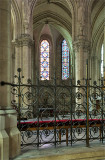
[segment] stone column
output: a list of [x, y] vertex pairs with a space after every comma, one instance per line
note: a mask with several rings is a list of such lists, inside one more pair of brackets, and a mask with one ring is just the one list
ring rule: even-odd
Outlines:
[[89, 47], [90, 43], [87, 41], [81, 40], [77, 40], [79, 41], [74, 42], [75, 57], [75, 74], [76, 82], [78, 81], [76, 80], [81, 80], [81, 83], [84, 77], [86, 79], [87, 74], [86, 76], [86, 62], [88, 58], [89, 51]]
[[[101, 68], [100, 70], [101, 66], [101, 60], [98, 60], [98, 79], [100, 79], [101, 75]], [[103, 76], [104, 76], [104, 75], [103, 74]]]
[[33, 45], [33, 41], [30, 36], [31, 35], [25, 34], [24, 34], [19, 37], [21, 38], [16, 39], [15, 44], [15, 74], [17, 74], [17, 69], [20, 68], [22, 69], [22, 73], [24, 77], [23, 82], [23, 83], [27, 83], [27, 79], [30, 78], [31, 78], [32, 74], [32, 53]]
[[[25, 34], [21, 35], [17, 40], [16, 38], [15, 45], [15, 75], [18, 75], [17, 69], [20, 68], [21, 68], [22, 71], [21, 71], [20, 75], [21, 77], [24, 76], [24, 78], [21, 78], [21, 82], [24, 84], [27, 84], [27, 80], [30, 79], [32, 79], [32, 55], [33, 45], [33, 41], [30, 36], [31, 35]], [[21, 118], [26, 118], [26, 111], [29, 111], [28, 107], [29, 103], [28, 99], [26, 98], [23, 100], [21, 97], [21, 106], [25, 107], [25, 110], [21, 110]], [[22, 94], [27, 94], [25, 93], [29, 91], [27, 87], [21, 87], [20, 89], [22, 92]], [[19, 98], [15, 97], [15, 100], [18, 104], [18, 99]], [[15, 80], [16, 79], [18, 78], [16, 78], [14, 79], [15, 82], [16, 84], [17, 80]]]
[[[75, 75], [76, 83], [77, 85], [77, 81], [80, 80], [82, 86], [83, 85], [85, 84], [85, 82], [86, 81], [82, 80], [87, 78], [87, 63], [89, 52], [90, 43], [87, 41], [83, 39], [79, 39], [79, 40], [73, 43], [74, 47], [75, 55]], [[84, 98], [83, 97], [85, 93], [81, 87], [79, 90], [79, 93], [83, 96], [80, 99], [76, 98], [76, 102], [77, 104], [75, 110], [82, 110], [80, 111], [85, 112], [84, 102]], [[78, 88], [76, 88], [76, 92], [78, 93]], [[88, 75], [89, 77], [89, 72]], [[88, 67], [89, 69], [89, 66]]]
[[[6, 86], [0, 86], [0, 151], [0, 160], [8, 160], [10, 156], [12, 158], [19, 154], [20, 150], [20, 133], [17, 128], [17, 118], [16, 111], [13, 110], [11, 106], [11, 98], [10, 94], [11, 92], [10, 87]], [[11, 69], [10, 71], [11, 65], [11, 33], [10, 29], [11, 23], [11, 0], [0, 0], [0, 81], [12, 82], [11, 81]]]
[[95, 54], [92, 58], [93, 62], [92, 60], [93, 64], [92, 62], [92, 79], [93, 81], [97, 81], [99, 77], [98, 76], [98, 71], [99, 67], [98, 62], [98, 58]]
[[93, 86], [93, 82], [96, 81], [97, 81], [97, 84], [99, 84], [99, 80], [101, 76], [101, 62], [97, 56], [95, 55], [91, 57], [91, 65], [92, 63], [91, 68], [91, 77], [89, 77], [93, 80], [91, 81], [92, 83]]
[[[22, 0], [21, 3], [21, 9], [22, 17], [21, 15], [22, 20], [21, 27], [21, 34], [18, 35], [17, 38], [14, 43], [15, 43], [15, 67], [14, 65], [15, 71], [15, 75], [18, 75], [17, 69], [20, 68], [21, 68], [22, 72], [20, 73], [21, 77], [24, 76], [24, 78], [21, 78], [21, 82], [24, 84], [27, 84], [27, 79], [32, 79], [32, 59], [33, 45], [32, 34], [33, 36], [33, 31], [34, 30], [30, 29], [33, 25], [30, 19], [31, 13], [30, 9], [29, 2], [28, 0]], [[24, 103], [21, 99], [21, 105], [26, 107], [24, 108], [27, 109], [28, 105], [28, 100], [27, 102], [26, 98]], [[25, 88], [22, 92], [22, 94], [25, 94], [27, 92], [27, 88]], [[22, 109], [23, 117], [27, 116], [25, 114], [26, 110], [24, 111]], [[16, 96], [15, 99], [17, 103], [18, 101], [18, 100]], [[22, 88], [22, 86], [20, 90], [24, 89]], [[17, 82], [16, 79], [15, 82]], [[22, 117], [22, 114], [21, 115]]]
[[0, 111], [0, 160], [9, 160], [9, 137], [5, 129], [5, 111], [1, 110]]
[[[73, 40], [74, 38], [73, 45], [75, 53], [75, 77], [76, 81], [79, 80], [81, 80], [81, 84], [83, 85], [85, 81], [83, 81], [83, 78], [87, 79], [87, 75], [86, 62], [89, 56], [90, 49], [91, 37], [90, 32], [91, 34], [91, 20], [90, 22], [91, 11], [87, 8], [88, 2], [89, 1], [77, 0], [75, 5], [76, 5], [75, 13], [74, 15], [75, 21], [72, 27], [74, 32], [74, 35]], [[86, 109], [84, 108], [85, 104], [84, 96], [83, 95], [81, 99], [78, 99], [76, 98], [77, 105], [76, 106], [77, 111], [78, 109], [84, 112]], [[83, 90], [84, 89], [80, 89], [80, 94], [77, 95], [81, 97], [82, 94], [85, 94]], [[76, 89], [77, 94], [78, 93], [78, 89]], [[88, 63], [89, 65], [89, 62]]]
[[83, 80], [81, 79], [86, 78], [86, 61], [88, 58], [90, 50], [90, 42], [91, 44], [90, 39], [91, 41], [90, 32], [90, 26], [91, 28], [90, 17], [91, 13], [90, 12], [87, 8], [88, 3], [87, 1], [79, 0], [78, 0], [76, 4], [76, 8], [75, 12], [76, 12], [74, 19], [75, 17], [75, 22], [74, 26], [71, 27], [75, 29], [74, 39], [73, 46], [74, 44], [75, 58], [76, 58], [75, 61], [75, 70], [76, 80]]
[[93, 78], [91, 77], [92, 73], [92, 58], [90, 54], [88, 60], [89, 58], [89, 78]]

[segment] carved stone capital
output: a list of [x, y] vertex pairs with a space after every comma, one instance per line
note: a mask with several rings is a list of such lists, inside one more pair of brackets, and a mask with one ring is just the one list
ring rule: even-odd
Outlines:
[[89, 52], [90, 50], [90, 45], [91, 43], [90, 42], [83, 39], [73, 42], [73, 47], [75, 52], [78, 52], [81, 47], [84, 51], [85, 52]]
[[30, 35], [26, 34], [22, 34], [17, 40], [16, 38], [15, 45], [15, 46], [22, 47], [22, 46], [26, 46], [30, 47], [33, 46], [34, 42], [31, 38]]

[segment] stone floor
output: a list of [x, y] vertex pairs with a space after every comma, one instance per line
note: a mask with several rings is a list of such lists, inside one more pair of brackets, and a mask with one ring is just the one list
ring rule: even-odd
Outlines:
[[91, 147], [79, 146], [67, 147], [51, 148], [47, 148], [34, 150], [30, 150], [22, 152], [21, 151], [21, 155], [13, 159], [10, 160], [105, 160], [105, 144], [101, 145], [103, 144], [93, 144], [95, 145], [91, 145]]

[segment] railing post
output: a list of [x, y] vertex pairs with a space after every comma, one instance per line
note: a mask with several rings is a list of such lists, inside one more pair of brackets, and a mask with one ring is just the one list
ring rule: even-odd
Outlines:
[[57, 109], [56, 98], [57, 92], [56, 94], [57, 87], [56, 89], [57, 84], [56, 86], [56, 79], [57, 81], [56, 76], [56, 71], [54, 67], [54, 74], [55, 72], [54, 81], [54, 104], [55, 102], [54, 106], [55, 104], [54, 113], [54, 130], [55, 144], [55, 148], [56, 146], [56, 142], [57, 144], [56, 139], [56, 119], [57, 117], [56, 118], [57, 114], [56, 116], [57, 112], [56, 114]]
[[71, 92], [70, 91], [71, 100], [70, 98], [71, 104], [71, 109], [70, 107], [71, 111], [71, 125], [70, 129], [71, 135], [71, 147], [72, 145], [72, 130], [73, 132], [72, 127], [72, 113], [73, 115], [72, 108], [72, 103], [73, 99], [72, 101], [73, 93], [73, 87], [72, 89], [73, 85], [73, 84], [72, 80], [73, 82], [72, 78], [70, 82], [71, 82], [71, 90], [70, 88]]
[[89, 85], [88, 72], [88, 61], [87, 59], [86, 68], [87, 72], [86, 83], [86, 97], [87, 105], [86, 108], [87, 106], [86, 111], [86, 146], [89, 147]]
[[21, 96], [20, 83], [21, 83], [20, 78], [21, 80], [20, 76], [21, 68], [17, 68], [19, 69], [17, 70], [19, 74], [18, 79], [19, 86], [18, 91], [18, 114], [19, 118], [18, 116], [19, 120], [18, 118], [19, 127], [19, 130], [21, 130]]
[[[104, 125], [103, 112], [103, 104], [104, 106], [103, 99], [104, 98], [103, 95], [104, 90], [103, 92], [104, 84], [104, 80], [100, 81], [102, 82], [101, 86], [102, 85], [101, 91], [102, 103], [101, 111], [102, 115], [102, 123], [101, 127], [102, 139], [102, 144], [103, 142], [104, 134], [103, 136]], [[100, 136], [101, 136], [101, 135], [100, 134]]]
[[39, 81], [40, 83], [39, 71], [36, 77], [37, 77], [37, 148], [39, 148], [40, 139], [39, 134], [39, 128], [40, 130], [39, 126], [40, 128], [39, 123], [39, 118], [40, 114], [39, 107], [39, 84], [40, 86]]

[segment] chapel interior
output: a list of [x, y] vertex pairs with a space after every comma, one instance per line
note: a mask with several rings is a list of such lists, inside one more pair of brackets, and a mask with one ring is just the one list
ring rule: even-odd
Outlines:
[[[28, 150], [41, 148], [60, 147], [65, 146], [69, 149], [71, 149], [73, 145], [76, 146], [83, 145], [88, 147], [95, 143], [104, 145], [105, 137], [105, 57], [105, 0], [0, 0], [0, 160], [11, 160], [20, 155], [23, 151], [27, 152]], [[105, 159], [105, 155], [101, 147], [100, 153]]]

